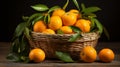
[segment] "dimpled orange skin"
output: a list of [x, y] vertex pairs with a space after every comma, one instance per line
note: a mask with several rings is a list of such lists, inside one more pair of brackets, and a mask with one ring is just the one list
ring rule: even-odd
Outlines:
[[70, 9], [72, 10], [68, 11], [74, 13], [77, 17], [77, 19], [81, 18], [81, 15], [78, 10], [74, 9]]
[[107, 62], [105, 63], [109, 62], [112, 62], [114, 59], [115, 55], [113, 51], [112, 50], [108, 48], [105, 48], [99, 51], [101, 52], [98, 53], [99, 59], [103, 62]]
[[50, 19], [49, 28], [55, 31], [59, 29], [61, 26], [62, 28], [62, 19], [58, 16], [52, 16]]
[[73, 33], [72, 29], [68, 26], [63, 26], [59, 29], [65, 34], [72, 34]]
[[75, 14], [71, 12], [67, 12], [61, 17], [62, 19], [64, 27], [65, 26], [70, 26], [74, 25], [77, 20], [77, 18]]
[[40, 62], [44, 61], [45, 57], [45, 53], [42, 49], [36, 48], [34, 49], [32, 49], [29, 54], [29, 59], [34, 61], [35, 62]]
[[91, 46], [87, 46], [83, 48], [80, 54], [81, 61], [82, 60], [85, 62], [94, 62], [95, 61], [97, 57], [97, 53], [95, 49]]
[[52, 16], [60, 16], [61, 17], [64, 13], [65, 15], [65, 11], [62, 9], [57, 9], [53, 11]]
[[76, 23], [75, 26], [81, 29], [83, 33], [84, 32], [90, 32], [90, 23], [92, 23], [88, 20], [83, 19], [79, 19]]
[[45, 30], [47, 28], [43, 21], [39, 20], [41, 21], [37, 21], [33, 26], [33, 31], [36, 32], [41, 32]]
[[50, 29], [47, 29], [42, 32], [44, 34], [55, 34], [54, 30]]

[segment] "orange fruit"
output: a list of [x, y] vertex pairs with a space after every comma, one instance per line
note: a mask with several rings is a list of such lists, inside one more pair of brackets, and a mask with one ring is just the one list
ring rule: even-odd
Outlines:
[[64, 15], [62, 15], [61, 19], [62, 17], [63, 25], [65, 26], [69, 26], [74, 25], [77, 19], [76, 15], [75, 14], [71, 12], [69, 12], [65, 13]]
[[72, 29], [68, 26], [63, 26], [59, 29], [65, 34], [69, 34], [73, 33]]
[[48, 34], [55, 34], [54, 30], [50, 29], [47, 29], [45, 30], [41, 33]]
[[92, 23], [88, 20], [84, 19], [80, 19], [76, 22], [75, 26], [81, 29], [83, 33], [84, 32], [90, 32], [90, 23]]
[[46, 26], [43, 21], [39, 20], [41, 21], [37, 21], [33, 26], [33, 31], [36, 32], [41, 32], [45, 30], [46, 28]]
[[64, 13], [65, 15], [65, 11], [62, 9], [57, 9], [53, 11], [52, 16], [60, 16], [61, 17]]
[[94, 47], [90, 46], [85, 46], [81, 51], [80, 56], [81, 60], [83, 60], [85, 62], [94, 62], [95, 61], [97, 57], [97, 53]]
[[101, 50], [100, 51], [98, 54], [99, 59], [103, 62], [110, 62], [114, 60], [115, 54], [114, 53], [111, 49], [107, 48], [104, 48]]
[[52, 16], [50, 19], [49, 25], [48, 25], [50, 29], [55, 30], [60, 29], [58, 28], [62, 27], [62, 19], [58, 16]]
[[40, 62], [44, 61], [45, 57], [45, 53], [42, 49], [38, 48], [34, 48], [36, 49], [32, 49], [29, 54], [29, 59], [35, 62]]
[[81, 15], [79, 11], [75, 9], [70, 9], [72, 10], [68, 11], [74, 13], [77, 17], [77, 19], [82, 17], [81, 16]]

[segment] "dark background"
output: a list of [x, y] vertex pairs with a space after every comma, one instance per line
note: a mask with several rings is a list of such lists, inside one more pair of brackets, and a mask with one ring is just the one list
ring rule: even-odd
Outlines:
[[[66, 0], [7, 0], [9, 1], [5, 0], [1, 0], [0, 5], [0, 41], [4, 41], [7, 42], [11, 41], [11, 39], [13, 35], [13, 33], [17, 25], [21, 22], [22, 22], [22, 18], [21, 18], [24, 14], [24, 16], [28, 16], [34, 13], [35, 11], [29, 6], [34, 5], [40, 3], [48, 5], [50, 7], [56, 5], [62, 5], [64, 4]], [[110, 40], [107, 40], [107, 39], [103, 33], [100, 39], [100, 41], [111, 42], [116, 42], [120, 41], [120, 19], [119, 14], [120, 16], [119, 5], [119, 0], [78, 0], [80, 5], [80, 3], [84, 3], [87, 6], [97, 6], [101, 8], [102, 10], [96, 13], [98, 17], [98, 18], [102, 24], [106, 27], [110, 35]], [[70, 1], [69, 7], [67, 9], [69, 10], [71, 8], [75, 8], [74, 4], [71, 2]]]

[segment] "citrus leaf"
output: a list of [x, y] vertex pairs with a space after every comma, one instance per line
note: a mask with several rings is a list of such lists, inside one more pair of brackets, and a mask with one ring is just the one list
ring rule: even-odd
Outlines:
[[54, 6], [50, 8], [48, 12], [49, 13], [55, 10], [61, 8], [58, 6]]
[[80, 37], [80, 33], [78, 32], [76, 33], [70, 37], [71, 38], [67, 41], [72, 42], [74, 42], [76, 40], [78, 40], [76, 39]]
[[74, 32], [79, 33], [82, 31], [77, 27], [75, 26], [70, 26], [70, 27]]
[[9, 53], [6, 58], [13, 61], [19, 61], [20, 59], [18, 55], [14, 53]]
[[33, 19], [32, 24], [32, 25], [36, 24], [34, 23], [40, 20], [43, 20], [41, 19], [45, 16], [42, 14]]
[[64, 11], [65, 10], [69, 3], [69, 0], [67, 0], [67, 1], [63, 7]]
[[77, 0], [72, 0], [75, 5], [80, 12], [80, 8], [78, 3]]
[[49, 9], [46, 5], [42, 4], [35, 4], [37, 5], [31, 6], [34, 10], [39, 11], [45, 11]]
[[90, 27], [91, 31], [95, 28], [95, 23], [93, 18], [90, 18], [91, 22], [91, 26], [90, 24], [91, 28]]
[[22, 16], [22, 18], [25, 22], [26, 21], [30, 18], [27, 16]]
[[58, 58], [64, 62], [74, 62], [68, 53], [57, 51], [55, 53]]
[[64, 32], [62, 30], [58, 29], [57, 32], [57, 34], [64, 34]]
[[85, 10], [85, 6], [84, 3], [81, 3], [81, 8], [82, 8], [81, 12]]
[[36, 13], [34, 14], [33, 14], [29, 17], [28, 22], [29, 22], [34, 19], [40, 16], [44, 16], [43, 15], [42, 13]]
[[87, 7], [89, 8], [85, 8], [85, 9], [81, 11], [85, 13], [90, 13], [95, 12], [99, 10], [102, 10], [98, 7]]
[[29, 28], [25, 27], [25, 31], [24, 32], [25, 36], [29, 39], [32, 38], [30, 36], [30, 32]]
[[110, 37], [109, 32], [107, 30], [103, 25], [103, 29], [105, 34], [109, 41]]
[[93, 19], [100, 33], [100, 35], [103, 31], [103, 25], [95, 18]]
[[23, 22], [19, 24], [18, 25], [15, 30], [15, 37], [19, 37], [21, 34], [22, 36], [22, 34], [24, 31], [26, 24], [27, 23]]

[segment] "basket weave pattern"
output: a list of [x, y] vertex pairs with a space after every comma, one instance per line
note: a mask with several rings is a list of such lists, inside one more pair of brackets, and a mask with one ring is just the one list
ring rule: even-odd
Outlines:
[[99, 36], [100, 35], [96, 32], [88, 33], [81, 33], [81, 35], [82, 37], [78, 39], [74, 42], [70, 42], [68, 41], [69, 39], [73, 34], [55, 34], [51, 35], [49, 34], [45, 34], [34, 32], [32, 32], [32, 40], [28, 42], [30, 42], [31, 48], [40, 48], [44, 50], [46, 54], [46, 57], [49, 58], [56, 58], [55, 53], [55, 51], [59, 51], [68, 52], [71, 56], [73, 58], [79, 58], [79, 54], [82, 48], [85, 46], [89, 45], [95, 47], [97, 43]]

